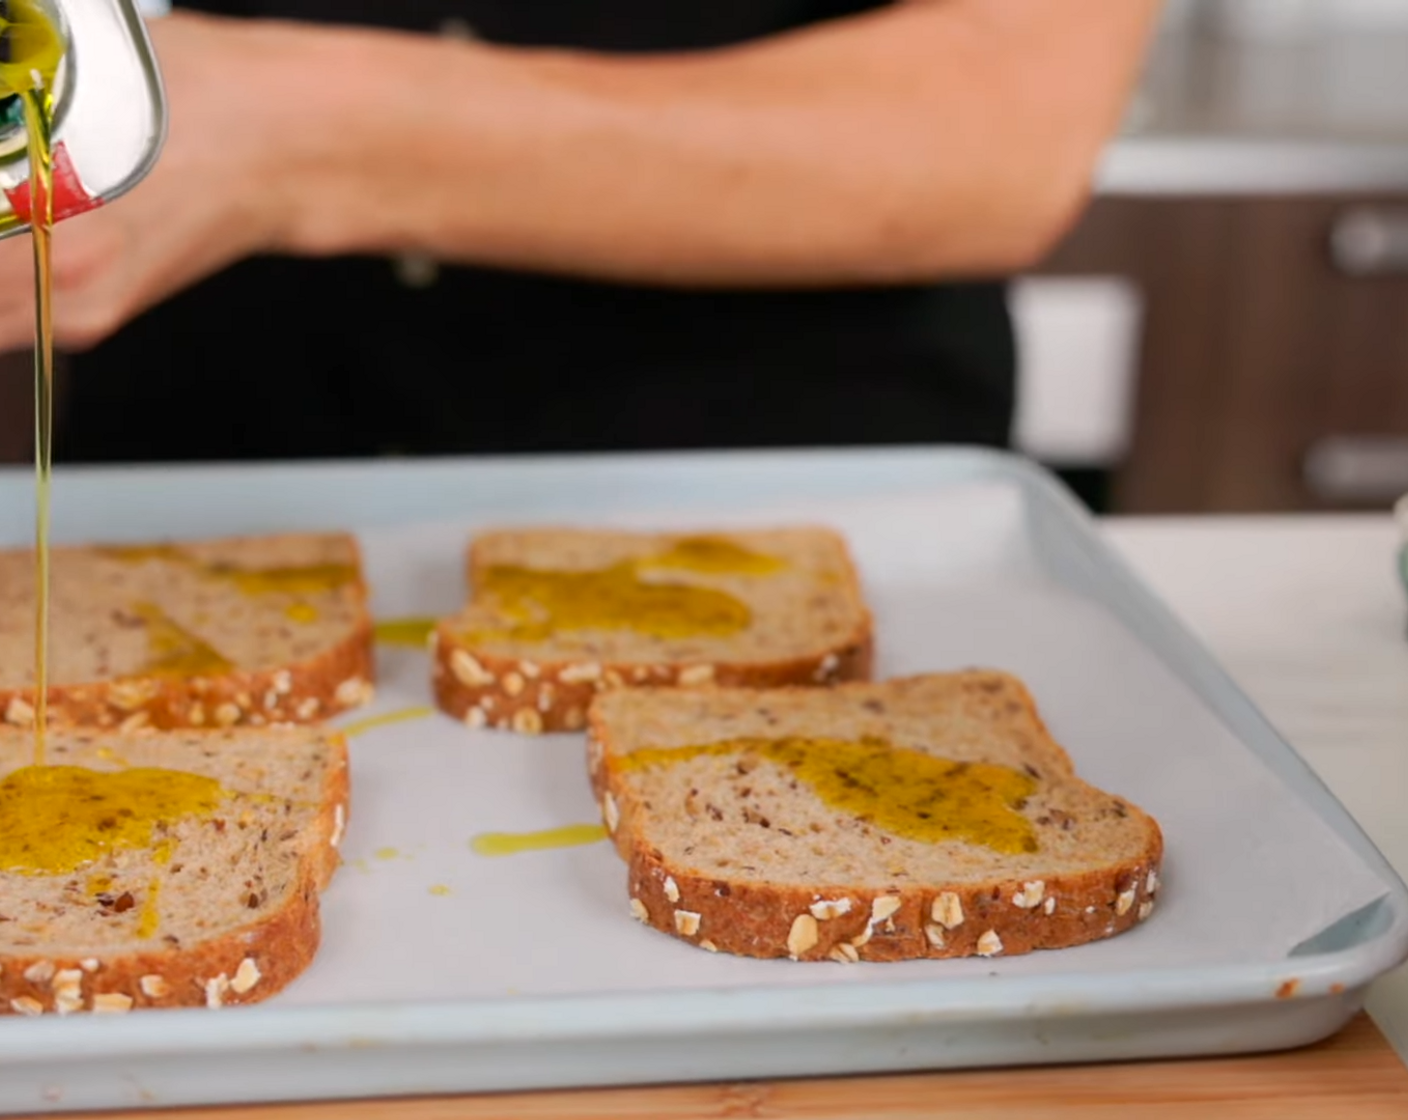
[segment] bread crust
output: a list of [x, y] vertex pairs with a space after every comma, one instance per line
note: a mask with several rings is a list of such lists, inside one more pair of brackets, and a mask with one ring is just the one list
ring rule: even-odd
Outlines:
[[[96, 997], [118, 995], [132, 1001], [127, 1009], [154, 1007], [219, 1007], [258, 1002], [279, 992], [309, 965], [320, 944], [318, 860], [310, 860], [288, 902], [260, 920], [191, 947], [167, 945], [142, 952], [89, 960], [90, 972], [81, 959], [7, 955], [0, 978], [0, 1014], [40, 1014], [94, 1011]], [[245, 991], [230, 987], [246, 959], [253, 960], [259, 978]], [[79, 980], [71, 1003], [54, 979], [77, 972]]]
[[[1069, 947], [1119, 935], [1151, 916], [1158, 896], [1164, 846], [1158, 822], [1122, 798], [1132, 823], [1144, 825], [1147, 845], [1136, 856], [1081, 873], [1057, 875], [1039, 881], [996, 878], [973, 882], [859, 888], [845, 884], [783, 885], [760, 880], [705, 875], [670, 862], [643, 834], [628, 779], [606, 761], [612, 752], [610, 729], [598, 707], [589, 713], [588, 769], [593, 791], [618, 854], [627, 863], [630, 915], [655, 929], [707, 949], [751, 957], [846, 962], [1013, 955]], [[1021, 685], [1018, 693], [1043, 731], [1031, 694]], [[1052, 741], [1056, 756], [1066, 760], [1065, 752]]]
[[[1124, 932], [1149, 917], [1158, 893], [1163, 841], [1155, 828], [1155, 842], [1139, 858], [1080, 875], [1053, 877], [1042, 882], [1042, 898], [1057, 900], [1049, 914], [1043, 904], [1028, 908], [1013, 901], [1024, 897], [1029, 884], [1008, 879], [942, 887], [912, 886], [882, 891], [823, 886], [804, 888], [703, 877], [672, 866], [636, 833], [627, 833], [617, 844], [627, 849], [629, 893], [642, 905], [631, 912], [653, 928], [698, 945], [708, 940], [716, 950], [751, 957], [842, 961], [850, 958], [843, 945], [854, 949], [856, 961], [894, 961], [910, 959], [1021, 955], [1037, 949], [1060, 949], [1099, 940]], [[815, 922], [816, 942], [798, 953], [788, 946], [795, 922], [805, 914]], [[849, 899], [847, 913], [817, 921], [811, 908], [819, 903]], [[943, 895], [955, 896], [964, 920], [950, 929], [934, 918], [954, 906]], [[694, 935], [682, 934], [675, 913], [698, 914]], [[878, 899], [895, 900], [881, 904], [879, 921], [874, 920]]]
[[[109, 1007], [113, 1012], [155, 1007], [221, 1007], [259, 1002], [279, 992], [308, 967], [321, 943], [319, 894], [327, 887], [340, 862], [338, 850], [349, 816], [350, 772], [346, 740], [338, 733], [327, 738], [335, 757], [327, 769], [319, 815], [313, 829], [315, 840], [302, 855], [297, 887], [283, 904], [248, 924], [193, 945], [162, 944], [140, 952], [84, 959], [60, 956], [0, 954], [0, 1015], [94, 1012], [96, 1003], [132, 1001], [124, 1007]], [[61, 984], [65, 976], [78, 983]]]
[[683, 664], [563, 661], [536, 662], [490, 654], [458, 641], [448, 623], [441, 623], [434, 634], [433, 687], [438, 707], [472, 727], [488, 727], [527, 733], [583, 730], [592, 701], [601, 692], [634, 687], [731, 687], [764, 688], [827, 685], [840, 682], [869, 680], [873, 668], [874, 640], [868, 613], [861, 629], [846, 642], [808, 656], [769, 662], [731, 662]]
[[[315, 723], [369, 702], [373, 692], [374, 668], [372, 622], [364, 610], [355, 631], [314, 658], [274, 669], [231, 673], [213, 677], [132, 677], [91, 683], [55, 686], [48, 689], [48, 717], [54, 727], [98, 727], [131, 731], [144, 728], [173, 729]], [[33, 718], [33, 689], [0, 689], [0, 712], [11, 726], [31, 726]]]

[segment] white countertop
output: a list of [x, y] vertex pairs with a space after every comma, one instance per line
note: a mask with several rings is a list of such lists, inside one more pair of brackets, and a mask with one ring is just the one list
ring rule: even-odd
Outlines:
[[[1206, 643], [1256, 703], [1341, 800], [1398, 871], [1408, 879], [1408, 607], [1394, 568], [1398, 536], [1389, 516], [1348, 516], [1113, 519], [1104, 523], [1110, 540]], [[1407, 967], [1380, 981], [1370, 998], [1368, 1009], [1401, 1056], [1408, 1060], [1408, 971]]]

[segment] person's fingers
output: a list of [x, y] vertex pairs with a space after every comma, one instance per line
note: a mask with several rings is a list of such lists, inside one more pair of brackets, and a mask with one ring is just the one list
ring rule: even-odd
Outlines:
[[[99, 342], [120, 326], [123, 316], [116, 294], [120, 288], [115, 275], [122, 268], [121, 224], [101, 211], [57, 223], [51, 242], [51, 316], [55, 345], [78, 350]], [[32, 237], [25, 233], [0, 243], [0, 352], [33, 346], [36, 322], [35, 277]]]
[[129, 275], [136, 262], [130, 250], [131, 224], [127, 206], [141, 206], [135, 193], [111, 207], [68, 220], [56, 232], [53, 255], [54, 327], [57, 340], [65, 349], [82, 350], [97, 344], [116, 331], [130, 316]]
[[[171, 17], [158, 33], [171, 110], [171, 126], [165, 151], [150, 176], [127, 195], [108, 206], [59, 222], [53, 240], [53, 328], [57, 346], [81, 350], [103, 341], [132, 318], [189, 285], [267, 244], [267, 205], [254, 206], [251, 165], [258, 164], [270, 134], [249, 121], [248, 102], [230, 96], [245, 63], [244, 26], [238, 22]], [[32, 345], [34, 309], [32, 249], [28, 236], [0, 242], [0, 350]]]

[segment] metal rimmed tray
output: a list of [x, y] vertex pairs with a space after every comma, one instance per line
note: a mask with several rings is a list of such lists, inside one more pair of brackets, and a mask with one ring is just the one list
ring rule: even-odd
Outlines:
[[[876, 615], [884, 674], [989, 662], [1021, 673], [1082, 773], [1154, 811], [1168, 838], [1166, 890], [1148, 923], [1110, 942], [1004, 960], [809, 966], [712, 956], [639, 927], [626, 916], [623, 867], [605, 844], [489, 860], [468, 843], [480, 831], [526, 830], [592, 819], [579, 739], [472, 732], [438, 714], [384, 725], [353, 740], [353, 811], [344, 850], [348, 862], [325, 899], [325, 944], [309, 973], [268, 1004], [234, 1010], [135, 1014], [124, 1018], [0, 1019], [0, 1113], [1102, 1060], [1273, 1049], [1309, 1042], [1337, 1030], [1362, 1004], [1367, 984], [1408, 956], [1408, 894], [1353, 821], [1198, 644], [1102, 543], [1089, 518], [1045, 473], [1012, 456], [972, 450], [862, 450], [64, 471], [54, 487], [57, 538], [123, 540], [306, 528], [354, 528], [362, 538], [380, 617], [451, 611], [460, 599], [461, 548], [474, 528], [504, 521], [678, 526], [827, 521], [848, 534]], [[384, 649], [376, 713], [426, 704], [424, 654]], [[20, 470], [0, 477], [0, 542], [28, 543], [30, 477]]]

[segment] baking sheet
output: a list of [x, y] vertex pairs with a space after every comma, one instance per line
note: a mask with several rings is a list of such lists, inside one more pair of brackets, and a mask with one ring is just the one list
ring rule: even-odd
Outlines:
[[[883, 674], [994, 664], [1021, 674], [1086, 779], [1137, 801], [1161, 819], [1169, 843], [1161, 903], [1146, 925], [1105, 943], [1017, 958], [850, 966], [745, 960], [706, 954], [628, 920], [623, 867], [606, 844], [491, 859], [469, 849], [474, 835], [595, 821], [579, 735], [530, 739], [465, 729], [438, 714], [382, 725], [353, 739], [353, 808], [343, 868], [325, 899], [325, 946], [306, 975], [268, 1004], [224, 1010], [0, 1021], [0, 1114], [16, 1112], [1121, 1059], [1287, 1047], [1315, 1040], [1341, 1026], [1362, 1003], [1365, 986], [1408, 954], [1408, 893], [1370, 842], [1198, 645], [1099, 542], [1071, 501], [1029, 463], [989, 451], [917, 449], [211, 468], [68, 472], [56, 488], [56, 526], [65, 541], [361, 526], [380, 618], [448, 612], [460, 605], [463, 544], [476, 526], [514, 521], [682, 527], [816, 521], [848, 533], [876, 612]], [[342, 722], [426, 707], [427, 655], [383, 648], [377, 705]], [[28, 477], [0, 471], [0, 539], [23, 541]]]
[[[644, 991], [759, 984], [849, 984], [966, 975], [1134, 970], [1156, 961], [1169, 969], [1278, 959], [1334, 921], [1383, 895], [1383, 883], [1218, 721], [1202, 702], [1108, 612], [1045, 578], [1027, 546], [1020, 495], [1010, 486], [980, 485], [868, 503], [809, 503], [749, 512], [635, 513], [605, 519], [615, 524], [707, 527], [804, 521], [829, 523], [850, 540], [876, 617], [880, 676], [985, 665], [1013, 670], [1029, 684], [1049, 725], [1087, 780], [1135, 801], [1160, 820], [1168, 844], [1160, 903], [1146, 925], [1105, 943], [1008, 959], [835, 966], [747, 960], [709, 954], [639, 926], [628, 917], [624, 866], [607, 844], [496, 857], [475, 855], [469, 841], [484, 832], [523, 832], [600, 820], [587, 784], [581, 735], [533, 737], [467, 729], [439, 713], [371, 729], [353, 738], [354, 804], [343, 851], [348, 864], [325, 900], [326, 942], [312, 969], [280, 999], [290, 1004]], [[462, 600], [461, 558], [472, 522], [363, 532], [377, 618], [448, 613]], [[383, 648], [376, 715], [429, 705], [427, 654]]]

